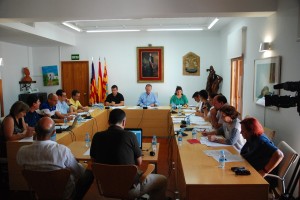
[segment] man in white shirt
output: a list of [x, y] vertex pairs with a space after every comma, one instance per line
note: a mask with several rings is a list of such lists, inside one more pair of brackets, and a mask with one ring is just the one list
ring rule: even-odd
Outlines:
[[93, 173], [89, 170], [85, 170], [83, 166], [77, 162], [70, 149], [65, 146], [50, 140], [50, 138], [55, 132], [55, 123], [50, 117], [44, 117], [39, 120], [35, 129], [37, 136], [37, 141], [35, 141], [30, 145], [22, 146], [19, 150], [17, 154], [17, 163], [27, 169], [34, 170], [45, 171], [56, 170], [64, 168], [67, 168], [71, 170], [71, 176], [69, 181], [65, 189], [64, 199], [82, 199], [89, 188], [93, 181]]
[[58, 101], [56, 105], [56, 110], [60, 112], [60, 114], [64, 115], [65, 116], [72, 115], [70, 114], [75, 114], [77, 113], [73, 112], [73, 107], [68, 105], [68, 103], [67, 96], [65, 91], [61, 89], [60, 89], [56, 91], [56, 95], [58, 96]]

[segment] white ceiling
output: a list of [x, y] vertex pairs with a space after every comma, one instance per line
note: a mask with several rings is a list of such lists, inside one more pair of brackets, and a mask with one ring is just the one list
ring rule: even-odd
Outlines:
[[[29, 0], [24, 1], [14, 0], [0, 0], [0, 41], [19, 44], [27, 46], [53, 46], [72, 45], [72, 42], [65, 42], [65, 38], [70, 37], [69, 33], [75, 35], [84, 33], [79, 33], [63, 25], [62, 22], [67, 21], [79, 27], [83, 30], [94, 29], [139, 29], [144, 32], [147, 28], [190, 28], [201, 27], [206, 31], [219, 31], [225, 26], [237, 17], [263, 17], [268, 16], [275, 12], [277, 8], [277, 0], [254, 0], [250, 1], [246, 0], [177, 0], [113, 0], [109, 1], [103, 0], [77, 0], [51, 1]], [[46, 32], [50, 29], [44, 31], [34, 25], [40, 22], [46, 22], [51, 23], [51, 29], [62, 34], [56, 34], [57, 37], [48, 37]], [[216, 16], [220, 19], [217, 23], [211, 30], [207, 30], [207, 27]], [[8, 23], [17, 23], [21, 24], [20, 26], [14, 25]], [[64, 36], [60, 38], [57, 35]], [[92, 33], [95, 34], [103, 34], [101, 33]]]

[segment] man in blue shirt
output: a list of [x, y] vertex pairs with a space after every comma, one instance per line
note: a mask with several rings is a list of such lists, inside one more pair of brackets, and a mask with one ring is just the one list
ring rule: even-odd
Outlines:
[[159, 106], [159, 103], [157, 98], [155, 94], [151, 92], [152, 88], [152, 85], [151, 84], [147, 84], [145, 88], [146, 92], [141, 94], [137, 103], [137, 105], [142, 107], [147, 106], [156, 107], [154, 106]]
[[56, 91], [56, 95], [58, 96], [58, 101], [56, 105], [56, 109], [63, 115], [67, 116], [71, 114], [76, 114], [74, 113], [73, 112], [73, 107], [68, 105], [67, 100], [67, 96], [65, 91], [61, 89], [60, 89]]

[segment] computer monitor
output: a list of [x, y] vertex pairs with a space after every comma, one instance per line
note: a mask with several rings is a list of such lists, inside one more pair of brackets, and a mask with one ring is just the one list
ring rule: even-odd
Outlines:
[[132, 132], [136, 135], [137, 139], [140, 149], [142, 149], [142, 137], [143, 137], [142, 133], [142, 129], [140, 128], [125, 128], [126, 131], [128, 131]]

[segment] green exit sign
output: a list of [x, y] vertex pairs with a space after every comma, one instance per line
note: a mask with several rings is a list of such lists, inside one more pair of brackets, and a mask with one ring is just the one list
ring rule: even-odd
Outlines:
[[79, 60], [79, 54], [72, 54], [71, 56], [71, 60]]

